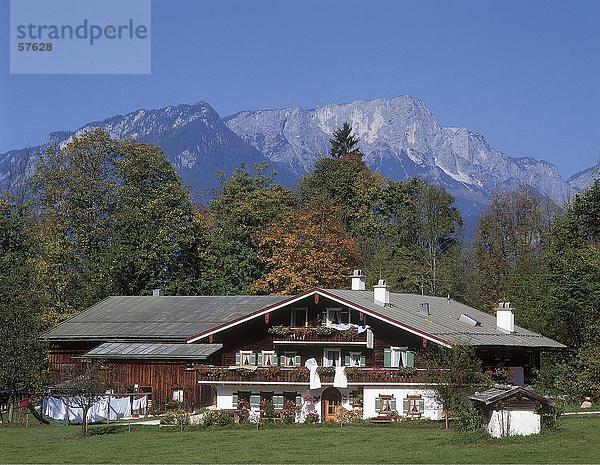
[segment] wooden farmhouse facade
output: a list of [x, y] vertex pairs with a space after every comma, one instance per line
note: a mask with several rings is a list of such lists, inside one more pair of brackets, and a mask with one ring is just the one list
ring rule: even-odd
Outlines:
[[431, 344], [452, 348], [456, 344], [473, 345], [486, 368], [506, 367], [513, 371], [515, 384], [522, 384], [530, 378], [532, 369], [539, 366], [540, 352], [565, 348], [558, 342], [514, 325], [514, 311], [506, 304], [499, 307], [495, 317], [448, 298], [391, 293], [383, 280], [371, 290], [365, 290], [365, 278], [360, 270], [355, 270], [349, 289], [314, 289], [295, 296], [166, 296], [162, 295], [109, 297], [46, 333], [51, 369], [59, 375], [68, 366], [96, 359], [115, 367], [118, 380], [128, 391], [150, 393], [153, 404], [181, 403], [188, 411], [204, 407], [235, 411], [240, 401], [246, 401], [252, 410], [260, 411], [267, 401], [278, 411], [291, 402], [299, 408], [298, 420], [311, 414], [323, 421], [333, 420], [339, 407], [362, 412], [364, 419], [393, 414], [439, 419], [442, 412], [425, 380], [420, 350]]

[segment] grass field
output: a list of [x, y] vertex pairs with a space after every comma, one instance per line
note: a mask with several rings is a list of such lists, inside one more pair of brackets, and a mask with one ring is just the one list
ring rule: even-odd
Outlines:
[[409, 422], [391, 426], [326, 426], [318, 425], [266, 427], [259, 430], [251, 427], [235, 427], [219, 429], [189, 429], [183, 432], [175, 428], [135, 427], [130, 434], [126, 427], [96, 426], [91, 428], [92, 435], [87, 438], [80, 438], [80, 429], [75, 426], [0, 427], [0, 462], [6, 463], [460, 463], [600, 463], [600, 416], [564, 418], [558, 430], [546, 432], [540, 436], [521, 437], [493, 440], [481, 434], [469, 434], [443, 430], [439, 424], [428, 422]]

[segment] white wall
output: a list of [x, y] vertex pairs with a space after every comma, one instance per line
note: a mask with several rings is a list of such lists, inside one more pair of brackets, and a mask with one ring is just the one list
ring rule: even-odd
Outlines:
[[396, 400], [396, 406], [398, 414], [402, 415], [403, 400], [408, 396], [421, 395], [424, 400], [424, 412], [423, 417], [429, 419], [438, 420], [442, 418], [443, 409], [441, 405], [435, 401], [434, 392], [428, 389], [416, 388], [406, 388], [370, 386], [365, 386], [363, 397], [363, 417], [366, 419], [378, 416], [379, 414], [375, 409], [375, 399], [381, 395], [393, 395]]
[[488, 433], [493, 437], [497, 438], [506, 436], [539, 434], [541, 430], [541, 416], [529, 410], [493, 410], [490, 414], [487, 429]]

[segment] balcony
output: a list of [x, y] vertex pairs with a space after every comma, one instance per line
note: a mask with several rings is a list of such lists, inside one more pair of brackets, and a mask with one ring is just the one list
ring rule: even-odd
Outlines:
[[297, 327], [275, 326], [268, 329], [269, 333], [273, 335], [273, 344], [290, 344], [331, 343], [351, 345], [367, 345], [369, 329], [360, 333], [356, 328], [341, 330], [327, 326], [307, 327]]
[[[309, 370], [305, 367], [288, 369], [276, 367], [264, 368], [251, 367], [247, 368], [241, 367], [232, 368], [200, 366], [196, 369], [198, 376], [198, 381], [205, 383], [231, 383], [235, 382], [246, 383], [278, 383], [309, 384]], [[384, 383], [421, 383], [426, 382], [421, 372], [411, 368], [389, 369], [347, 367], [346, 373], [349, 384]], [[319, 367], [318, 372], [322, 384], [333, 384], [335, 369], [331, 367]]]

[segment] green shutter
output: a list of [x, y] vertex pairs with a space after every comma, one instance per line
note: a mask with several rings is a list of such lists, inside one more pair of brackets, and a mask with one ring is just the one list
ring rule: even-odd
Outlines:
[[296, 355], [295, 358], [294, 364], [296, 367], [301, 366], [301, 357], [300, 355]]
[[365, 367], [366, 365], [366, 357], [363, 355], [361, 355], [360, 358], [360, 367]]
[[414, 352], [411, 351], [407, 351], [406, 354], [406, 366], [409, 367], [414, 367], [414, 360], [415, 356]]
[[418, 401], [418, 405], [419, 413], [423, 414], [424, 412], [424, 401], [423, 399], [419, 399]]
[[235, 360], [235, 364], [239, 366], [240, 364], [240, 356], [241, 356], [239, 352], [237, 352], [236, 355]]
[[256, 365], [256, 354], [252, 353], [250, 356], [250, 365]]
[[298, 408], [302, 408], [303, 404], [303, 397], [301, 395], [297, 395], [295, 398], [295, 403]]
[[391, 367], [391, 349], [387, 348], [385, 349], [384, 350], [384, 367], [389, 368]]
[[238, 396], [237, 394], [233, 394], [232, 397], [232, 404], [233, 408], [238, 408]]
[[346, 366], [350, 366], [350, 355], [346, 355], [344, 359], [344, 365]]
[[376, 412], [380, 412], [381, 408], [381, 400], [379, 397], [375, 399], [375, 408]]
[[285, 367], [285, 363], [286, 357], [284, 352], [280, 358], [280, 363], [281, 367]]
[[392, 397], [391, 402], [391, 407], [392, 411], [396, 411], [397, 407], [396, 402], [396, 398], [394, 397]]
[[250, 398], [250, 406], [253, 408], [260, 408], [260, 395], [251, 395]]
[[263, 355], [262, 353], [258, 353], [257, 358], [257, 364], [258, 366], [262, 366], [263, 364]]
[[273, 366], [277, 366], [278, 362], [278, 357], [275, 353], [275, 355], [273, 355]]
[[408, 413], [409, 407], [409, 400], [408, 398], [404, 398], [403, 401], [403, 409], [402, 413], [405, 415], [409, 414]]

